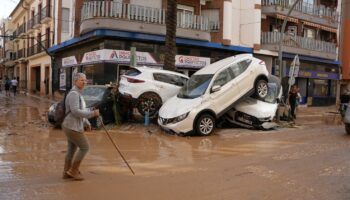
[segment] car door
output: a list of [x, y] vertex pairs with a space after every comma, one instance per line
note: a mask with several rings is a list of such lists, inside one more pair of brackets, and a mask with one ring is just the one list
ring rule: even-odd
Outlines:
[[162, 98], [163, 102], [163, 103], [168, 99], [176, 94], [177, 94], [178, 91], [180, 87], [176, 85], [176, 78], [174, 75], [165, 73], [154, 73], [153, 75], [155, 82], [155, 86], [157, 87], [158, 95]]
[[231, 65], [230, 68], [235, 79], [237, 84], [236, 87], [240, 89], [239, 96], [241, 97], [248, 93], [253, 87], [254, 85], [255, 77], [254, 72], [252, 67], [249, 67], [252, 61], [251, 59], [246, 59], [241, 61], [240, 61]]
[[215, 92], [211, 91], [210, 92], [210, 97], [213, 104], [213, 106], [217, 114], [219, 114], [225, 110], [233, 104], [237, 99], [237, 94], [239, 94], [239, 90], [236, 86], [237, 84], [235, 80], [233, 78], [230, 68], [226, 68], [217, 74], [214, 79], [213, 83], [211, 86], [212, 89], [215, 86], [221, 86], [220, 90]]

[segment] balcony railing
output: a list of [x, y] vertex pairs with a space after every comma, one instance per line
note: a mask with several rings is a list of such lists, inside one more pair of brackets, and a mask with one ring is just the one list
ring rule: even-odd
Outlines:
[[[110, 0], [100, 1], [88, 1], [83, 3], [81, 14], [81, 21], [88, 19], [100, 17], [113, 18], [126, 19], [134, 21], [139, 21], [149, 23], [165, 25], [166, 10], [162, 9], [130, 4], [108, 1]], [[219, 26], [219, 22], [215, 22], [209, 21], [209, 18], [205, 16], [198, 16], [190, 14], [178, 13], [177, 16], [178, 17], [177, 24], [178, 28], [185, 28], [206, 31], [213, 30], [217, 30]]]
[[27, 30], [32, 29], [34, 25], [34, 18], [30, 19], [27, 21]]
[[43, 19], [52, 17], [51, 14], [51, 6], [47, 6], [43, 8], [42, 9], [41, 14], [41, 18], [39, 19], [43, 20]]
[[40, 15], [39, 13], [35, 15], [33, 19], [34, 19], [33, 24], [33, 26], [40, 24], [41, 18], [41, 13]]
[[33, 45], [27, 49], [27, 55], [28, 57], [40, 53], [44, 51], [44, 48], [48, 48], [50, 44], [50, 40], [43, 40], [42, 42], [41, 40], [41, 45], [38, 43], [34, 45]]
[[[335, 54], [337, 48], [335, 43], [332, 43], [313, 39], [299, 36], [291, 36], [287, 34], [283, 35], [282, 43], [285, 47], [286, 46], [305, 49], [309, 50]], [[280, 33], [278, 32], [263, 32], [261, 36], [261, 43], [264, 44], [273, 44], [278, 45], [280, 41]]]
[[[301, 1], [295, 6], [294, 10], [307, 14], [317, 16], [324, 18], [328, 18], [335, 21], [335, 22], [339, 22], [340, 16], [338, 12], [335, 9], [323, 6], [324, 5], [314, 5]], [[262, 0], [262, 6], [280, 6], [285, 8], [289, 8], [292, 4], [291, 5], [290, 0]]]
[[25, 33], [26, 31], [26, 23], [22, 23], [24, 24], [20, 25], [16, 31], [16, 35], [19, 36], [21, 34]]
[[23, 48], [17, 51], [17, 59], [20, 59], [25, 57], [25, 50], [26, 52], [25, 48]]

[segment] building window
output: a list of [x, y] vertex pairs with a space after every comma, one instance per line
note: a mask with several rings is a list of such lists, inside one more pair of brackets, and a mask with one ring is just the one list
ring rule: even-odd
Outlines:
[[68, 8], [62, 8], [62, 32], [69, 32], [69, 23], [70, 9]]
[[315, 30], [307, 28], [304, 28], [304, 37], [315, 39], [316, 34]]
[[193, 15], [194, 13], [194, 7], [184, 5], [180, 4], [177, 5], [177, 9], [180, 13], [181, 12], [185, 14], [188, 14]]

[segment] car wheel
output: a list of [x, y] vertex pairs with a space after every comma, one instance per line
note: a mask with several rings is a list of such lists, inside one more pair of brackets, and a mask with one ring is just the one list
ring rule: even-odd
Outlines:
[[257, 98], [262, 100], [267, 96], [268, 92], [268, 84], [266, 80], [262, 79], [261, 79], [257, 81], [255, 85], [255, 95]]
[[345, 124], [345, 129], [347, 134], [350, 134], [350, 124]]
[[215, 127], [215, 120], [213, 116], [208, 114], [203, 114], [197, 119], [196, 124], [196, 130], [197, 134], [204, 136], [206, 136], [210, 135], [213, 131]]
[[146, 116], [145, 115], [148, 110], [150, 118], [151, 117], [154, 117], [157, 113], [160, 108], [162, 103], [160, 98], [157, 94], [153, 93], [144, 93], [139, 97], [138, 102], [137, 108], [139, 112], [142, 116]]

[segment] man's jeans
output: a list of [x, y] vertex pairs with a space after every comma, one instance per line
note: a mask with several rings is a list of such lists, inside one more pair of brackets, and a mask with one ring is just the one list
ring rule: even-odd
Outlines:
[[77, 132], [69, 129], [63, 128], [62, 128], [67, 138], [68, 146], [68, 148], [66, 156], [66, 161], [72, 161], [74, 155], [77, 149], [78, 146], [79, 148], [79, 150], [77, 154], [74, 159], [73, 163], [76, 162], [81, 162], [89, 150], [89, 143], [84, 133]]

